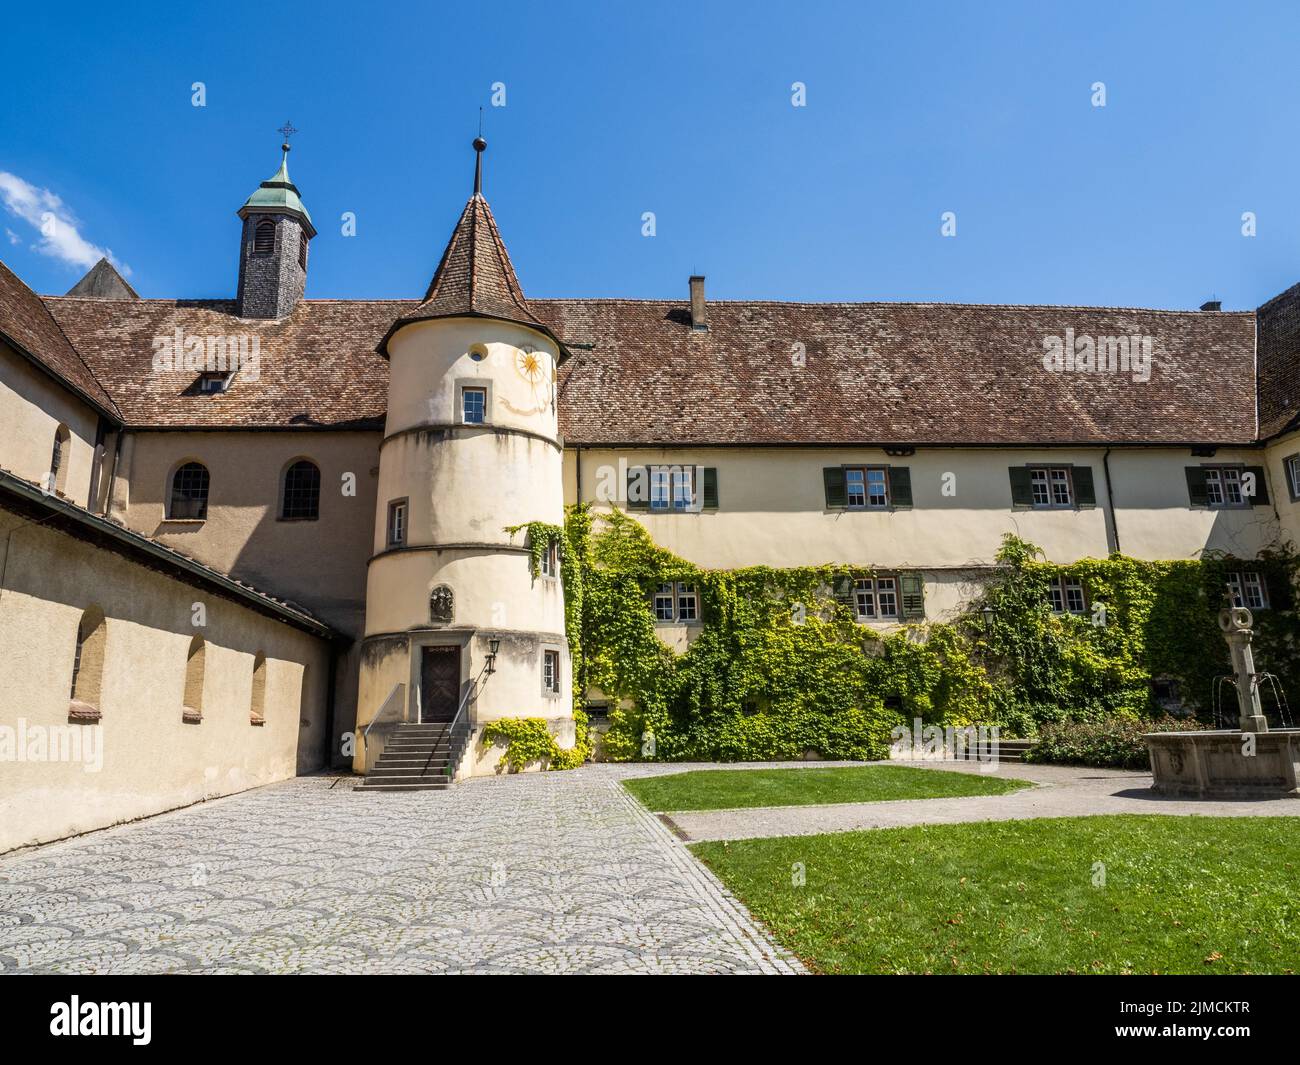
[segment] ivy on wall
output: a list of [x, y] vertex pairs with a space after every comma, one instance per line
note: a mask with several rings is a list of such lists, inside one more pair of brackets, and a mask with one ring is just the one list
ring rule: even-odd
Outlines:
[[[1285, 550], [1245, 563], [1214, 555], [1198, 561], [1144, 562], [1120, 556], [1059, 566], [1040, 561], [1037, 547], [1009, 536], [968, 612], [952, 622], [912, 625], [884, 636], [856, 622], [845, 588], [871, 570], [833, 566], [704, 570], [657, 546], [639, 523], [618, 510], [596, 516], [584, 505], [570, 509], [563, 537], [569, 636], [575, 671], [575, 701], [591, 686], [612, 701], [605, 753], [612, 760], [789, 759], [813, 751], [826, 758], [884, 758], [892, 728], [916, 718], [943, 725], [999, 724], [1008, 735], [1033, 736], [1042, 722], [1157, 714], [1152, 679], [1175, 680], [1185, 708], [1208, 720], [1218, 676], [1231, 668], [1217, 621], [1228, 573], [1250, 568], [1265, 574], [1272, 608], [1257, 613], [1256, 657], [1260, 669], [1277, 673], [1286, 691], [1300, 691], [1299, 631], [1292, 596], [1297, 559]], [[652, 608], [653, 589], [670, 581], [696, 585], [704, 627], [685, 653], [678, 655], [660, 640]], [[1090, 598], [1086, 616], [1052, 614], [1047, 591], [1054, 576], [1081, 580]], [[981, 611], [987, 604], [994, 612], [987, 632]]]

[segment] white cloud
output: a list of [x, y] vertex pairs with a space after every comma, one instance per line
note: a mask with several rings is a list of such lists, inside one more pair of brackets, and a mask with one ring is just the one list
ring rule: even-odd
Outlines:
[[21, 237], [12, 230], [7, 227], [5, 227], [5, 233], [11, 245], [17, 245], [21, 243]]
[[[0, 170], [0, 197], [9, 213], [31, 225], [39, 235], [39, 241], [32, 246], [36, 251], [79, 268], [88, 269], [102, 258], [107, 258], [125, 277], [131, 274], [130, 268], [116, 259], [110, 250], [101, 248], [85, 239], [80, 233], [75, 216], [58, 195], [48, 189], [36, 187], [14, 174]], [[17, 243], [21, 240], [13, 231], [5, 228], [11, 243]]]

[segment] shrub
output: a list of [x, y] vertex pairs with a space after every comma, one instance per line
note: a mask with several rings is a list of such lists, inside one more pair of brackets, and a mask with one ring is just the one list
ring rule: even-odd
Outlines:
[[1098, 720], [1080, 720], [1049, 723], [1040, 728], [1038, 742], [1025, 756], [1026, 762], [1131, 769], [1150, 769], [1148, 749], [1142, 738], [1145, 733], [1157, 732], [1203, 730], [1209, 727], [1192, 719], [1182, 719], [1166, 716], [1156, 719], [1114, 717]]

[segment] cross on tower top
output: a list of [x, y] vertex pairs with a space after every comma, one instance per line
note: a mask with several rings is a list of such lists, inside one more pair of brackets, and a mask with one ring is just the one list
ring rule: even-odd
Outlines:
[[277, 132], [281, 133], [286, 143], [286, 150], [289, 141], [292, 135], [300, 131], [291, 125], [293, 124], [287, 119], [285, 125], [278, 128]]

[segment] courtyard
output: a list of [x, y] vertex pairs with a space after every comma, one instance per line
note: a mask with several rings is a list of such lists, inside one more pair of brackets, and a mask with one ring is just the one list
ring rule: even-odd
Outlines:
[[[475, 778], [444, 792], [357, 794], [349, 776], [304, 777], [0, 858], [0, 973], [769, 973], [949, 970], [1040, 971], [1058, 954], [1073, 971], [1133, 971], [1109, 959], [1175, 957], [1184, 966], [1219, 953], [1215, 944], [1241, 932], [1212, 916], [1230, 888], [1241, 906], [1256, 908], [1254, 934], [1229, 971], [1278, 971], [1278, 952], [1295, 952], [1289, 887], [1300, 861], [1292, 827], [1296, 801], [1197, 803], [1156, 799], [1144, 772], [1004, 764], [986, 778], [974, 764], [919, 767], [773, 764], [750, 765], [590, 765], [574, 771]], [[758, 779], [738, 782], [750, 805], [717, 809], [718, 796], [739, 773], [761, 772], [779, 795], [779, 771], [830, 775], [828, 797], [843, 796], [854, 773], [863, 775], [862, 795], [936, 796], [755, 807]], [[664, 810], [648, 796], [700, 795], [698, 775], [723, 770], [696, 811]], [[642, 806], [622, 781], [657, 777]], [[1097, 885], [1097, 860], [1109, 867], [1109, 899]], [[711, 869], [744, 896], [739, 901]]]

